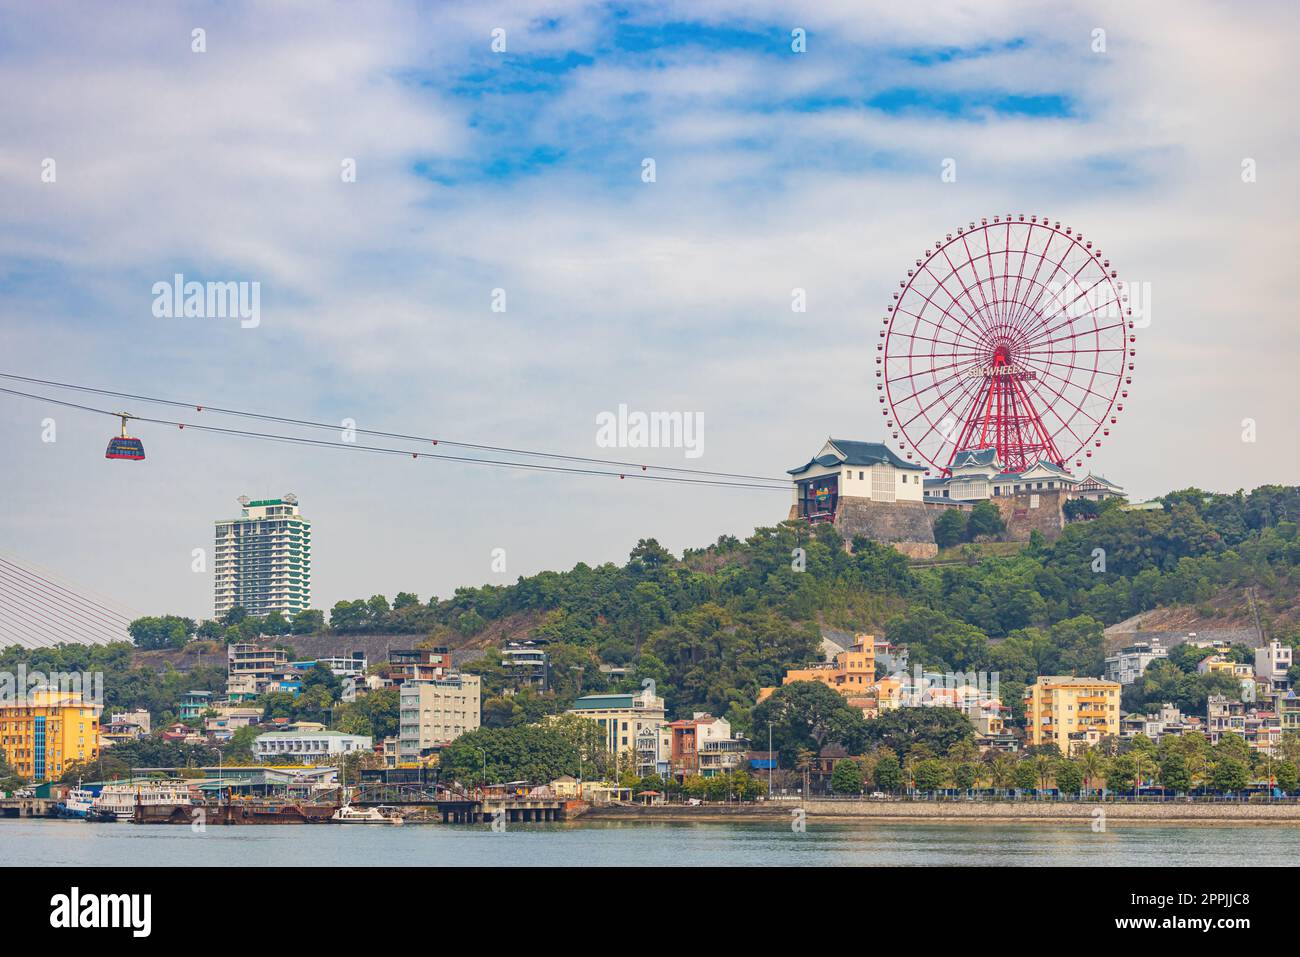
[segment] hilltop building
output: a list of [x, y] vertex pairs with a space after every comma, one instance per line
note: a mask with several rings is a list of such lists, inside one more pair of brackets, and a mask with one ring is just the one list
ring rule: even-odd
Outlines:
[[301, 515], [296, 495], [286, 494], [280, 498], [252, 501], [246, 495], [239, 498], [242, 509], [240, 518], [215, 522], [214, 581], [214, 615], [219, 618], [235, 607], [241, 607], [251, 615], [260, 617], [275, 611], [289, 617], [309, 607], [311, 576], [311, 522]]
[[503, 669], [506, 676], [516, 688], [531, 687], [540, 692], [546, 692], [550, 685], [549, 655], [539, 642], [528, 640], [524, 641], [510, 641], [501, 649]]
[[1256, 677], [1268, 682], [1275, 691], [1285, 691], [1289, 687], [1287, 674], [1293, 663], [1293, 649], [1276, 640], [1255, 651], [1255, 660], [1254, 673]]
[[859, 536], [890, 545], [912, 558], [932, 558], [938, 550], [934, 535], [934, 520], [947, 509], [970, 509], [983, 500], [996, 503], [1010, 541], [1027, 541], [1036, 530], [1050, 541], [1060, 535], [1066, 523], [1064, 504], [1071, 499], [1101, 499], [1123, 496], [1123, 488], [1094, 473], [1080, 479], [1052, 462], [1037, 461], [1020, 471], [1006, 471], [994, 447], [958, 451], [944, 474], [930, 476], [930, 467], [903, 459], [883, 443], [829, 438], [810, 461], [788, 471], [793, 484], [793, 499], [787, 520], [833, 524], [847, 544]]
[[807, 464], [788, 470], [794, 481], [794, 501], [790, 517], [818, 521], [833, 521], [843, 499], [856, 499], [879, 503], [913, 502], [918, 504], [923, 500], [922, 477], [926, 467], [902, 460], [882, 443], [828, 438], [822, 448]]
[[1162, 647], [1158, 640], [1152, 641], [1140, 641], [1122, 648], [1114, 655], [1105, 657], [1105, 678], [1127, 686], [1138, 680], [1153, 661], [1168, 659], [1168, 650]]
[[[875, 641], [872, 635], [857, 634], [852, 647], [835, 655], [833, 661], [814, 664], [807, 667], [787, 670], [782, 683], [786, 685], [801, 681], [817, 681], [844, 695], [851, 705], [875, 711], [876, 701], [874, 690], [876, 682]], [[763, 701], [775, 691], [774, 687], [760, 688], [758, 702]]]

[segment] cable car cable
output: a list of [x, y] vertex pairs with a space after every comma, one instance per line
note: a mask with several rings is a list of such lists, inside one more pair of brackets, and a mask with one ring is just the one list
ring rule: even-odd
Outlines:
[[[671, 472], [776, 483], [783, 489], [790, 488], [786, 478], [659, 465], [497, 446], [361, 428], [350, 430], [375, 437], [430, 443], [474, 450], [630, 468], [649, 469]], [[179, 408], [187, 408], [284, 424], [338, 431], [338, 424], [266, 414], [102, 389], [86, 386], [0, 372], [0, 378], [22, 381], [58, 388], [147, 402]], [[134, 416], [130, 417], [144, 421], [149, 420]]]
[[[631, 471], [624, 473], [594, 469], [452, 455], [431, 452], [334, 442], [303, 437], [258, 432], [132, 415], [131, 419], [136, 421], [215, 433], [302, 445], [408, 456], [419, 458], [555, 473], [613, 477], [689, 485], [788, 492], [789, 485], [779, 486], [711, 479], [656, 475]], [[121, 413], [45, 396], [0, 387], [0, 392], [121, 419]], [[637, 465], [641, 470], [650, 467]]]

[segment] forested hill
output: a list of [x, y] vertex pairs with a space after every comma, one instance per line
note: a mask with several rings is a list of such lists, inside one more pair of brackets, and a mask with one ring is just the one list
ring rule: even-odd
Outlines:
[[[1193, 488], [1167, 495], [1163, 511], [1128, 511], [1108, 506], [1094, 519], [1074, 523], [1051, 545], [1037, 539], [1012, 556], [981, 555], [972, 546], [964, 562], [916, 568], [894, 549], [859, 539], [847, 554], [832, 527], [790, 524], [758, 529], [744, 541], [729, 536], [677, 558], [650, 539], [638, 542], [625, 565], [578, 566], [567, 572], [544, 572], [508, 585], [458, 589], [450, 599], [423, 601], [410, 593], [337, 604], [326, 628], [319, 613], [299, 615], [292, 630], [337, 633], [410, 633], [413, 644], [487, 647], [481, 667], [489, 697], [502, 687], [493, 646], [510, 637], [549, 640], [559, 707], [581, 689], [639, 688], [642, 678], [653, 678], [674, 716], [701, 710], [727, 715], [744, 727], [760, 686], [779, 684], [786, 668], [821, 658], [820, 626], [871, 632], [907, 644], [914, 664], [941, 670], [998, 670], [1010, 704], [1017, 684], [1042, 673], [1101, 674], [1104, 626], [1160, 605], [1205, 603], [1226, 588], [1257, 586], [1264, 633], [1295, 643], [1293, 608], [1300, 552], [1294, 519], [1300, 516], [1300, 488], [1266, 485], [1248, 494], [1210, 495]], [[284, 621], [228, 620], [201, 625], [198, 638], [229, 639], [288, 632]], [[608, 666], [628, 669], [611, 678]], [[485, 708], [523, 705], [485, 702]], [[802, 570], [795, 549], [804, 549]]]

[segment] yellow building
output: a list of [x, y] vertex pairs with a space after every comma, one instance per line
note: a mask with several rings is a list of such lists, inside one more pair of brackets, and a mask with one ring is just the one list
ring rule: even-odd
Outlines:
[[34, 782], [57, 778], [73, 763], [94, 760], [98, 755], [99, 721], [100, 707], [84, 702], [81, 692], [64, 692], [48, 689], [37, 689], [16, 701], [0, 701], [0, 747], [18, 775]]
[[[873, 691], [876, 683], [875, 670], [875, 643], [872, 635], [858, 634], [851, 648], [837, 654], [832, 662], [799, 669], [789, 669], [783, 679], [784, 686], [801, 681], [819, 681], [849, 698], [875, 698]], [[758, 701], [763, 701], [777, 689], [768, 687], [760, 689]]]
[[1119, 683], [1097, 678], [1061, 676], [1039, 676], [1036, 682], [1025, 690], [1027, 738], [1028, 745], [1056, 744], [1065, 755], [1093, 746], [1104, 736], [1118, 736], [1119, 728], [1121, 687]]

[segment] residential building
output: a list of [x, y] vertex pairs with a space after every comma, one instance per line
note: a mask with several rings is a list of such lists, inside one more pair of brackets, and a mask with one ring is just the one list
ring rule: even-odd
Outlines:
[[307, 660], [288, 662], [289, 666], [296, 670], [304, 673], [310, 670], [318, 664], [322, 664], [336, 676], [342, 678], [354, 678], [364, 675], [368, 666], [365, 651], [354, 651], [351, 656], [326, 656]]
[[507, 677], [515, 687], [531, 687], [540, 692], [549, 690], [549, 656], [546, 650], [536, 641], [510, 641], [502, 650], [503, 667]]
[[200, 718], [211, 705], [212, 693], [205, 691], [190, 691], [183, 694], [180, 699], [177, 713], [182, 722]]
[[718, 718], [704, 712], [695, 712], [692, 718], [670, 722], [666, 727], [669, 732], [671, 771], [679, 780], [690, 776], [711, 777], [741, 767], [750, 744], [745, 739], [733, 737], [730, 723], [724, 718]]
[[[607, 750], [612, 754], [635, 753], [638, 746], [638, 737], [643, 731], [652, 730], [658, 740], [660, 729], [666, 724], [664, 700], [647, 690], [637, 694], [594, 694], [578, 698], [567, 713], [594, 720], [603, 731]], [[656, 763], [661, 759], [662, 750], [660, 742], [656, 747]]]
[[1140, 678], [1146, 669], [1153, 661], [1168, 659], [1168, 650], [1162, 647], [1158, 640], [1151, 641], [1139, 641], [1123, 647], [1115, 654], [1105, 658], [1105, 676], [1107, 680], [1115, 681], [1123, 685], [1131, 684]]
[[284, 674], [288, 669], [288, 655], [285, 650], [248, 643], [236, 643], [227, 647], [228, 666], [227, 695], [233, 701], [259, 696], [265, 692], [271, 681]]
[[[1225, 674], [1249, 682], [1253, 685], [1254, 669], [1251, 665], [1232, 661], [1223, 655], [1215, 654], [1201, 660], [1196, 667], [1199, 674]], [[1252, 686], [1251, 695], [1255, 691]]]
[[280, 498], [252, 501], [246, 496], [240, 496], [241, 517], [215, 522], [214, 581], [214, 615], [219, 618], [235, 607], [241, 607], [251, 615], [263, 616], [276, 611], [288, 618], [310, 606], [311, 582], [311, 522], [301, 515], [296, 495], [286, 494]]
[[[818, 681], [839, 692], [850, 700], [850, 704], [864, 708], [868, 707], [868, 701], [859, 699], [871, 699], [871, 704], [875, 703], [873, 689], [876, 682], [875, 643], [873, 636], [859, 633], [850, 649], [837, 653], [831, 662], [814, 664], [804, 668], [787, 670], [783, 680], [783, 686], [802, 681]], [[760, 688], [758, 702], [763, 701], [775, 691], [774, 687]]]
[[635, 746], [635, 771], [640, 776], [657, 775], [665, 778], [672, 770], [671, 750], [672, 746], [672, 734], [667, 724], [657, 727], [650, 725], [643, 728], [636, 733]]
[[347, 754], [360, 751], [371, 751], [374, 740], [369, 736], [347, 734], [332, 730], [296, 731], [272, 731], [261, 734], [253, 740], [252, 749], [255, 760], [272, 762], [289, 758], [302, 763], [332, 762]]
[[262, 709], [225, 706], [217, 709], [215, 715], [205, 718], [204, 731], [219, 740], [228, 740], [236, 730], [259, 724], [262, 717]]
[[1276, 691], [1285, 691], [1289, 684], [1287, 674], [1293, 663], [1293, 649], [1276, 640], [1255, 651], [1255, 661], [1254, 672], [1256, 677], [1268, 681]]
[[[1225, 733], [1232, 733], [1241, 736], [1251, 748], [1262, 753], [1271, 754], [1280, 741], [1284, 728], [1283, 714], [1277, 711], [1263, 710], [1251, 707], [1249, 703], [1230, 699], [1223, 695], [1210, 695], [1207, 702], [1207, 738], [1216, 745]], [[1295, 721], [1293, 714], [1286, 720]]]
[[481, 716], [481, 681], [478, 675], [451, 673], [432, 680], [409, 681], [401, 685], [399, 693], [399, 720], [398, 763], [417, 763], [461, 735], [479, 728]]
[[1119, 735], [1119, 706], [1121, 686], [1116, 682], [1097, 678], [1062, 676], [1040, 676], [1025, 691], [1026, 713], [1026, 743], [1030, 745], [1056, 744], [1065, 756], [1093, 746], [1104, 737]]
[[[437, 681], [453, 672], [450, 650], [444, 645], [432, 648], [416, 649], [389, 649], [387, 662], [380, 668], [378, 676], [369, 676], [367, 680], [367, 686], [387, 688], [399, 688], [404, 684], [410, 682]], [[377, 677], [377, 682], [369, 681]]]
[[112, 720], [101, 722], [99, 733], [99, 745], [101, 749], [111, 747], [115, 745], [135, 742], [146, 736], [147, 732], [138, 725], [129, 721], [121, 720], [119, 715]]
[[1122, 715], [1120, 723], [1120, 738], [1130, 739], [1140, 734], [1157, 743], [1167, 735], [1180, 736], [1200, 729], [1200, 722], [1197, 718], [1184, 716], [1179, 708], [1170, 703], [1163, 703], [1157, 712], [1144, 714], [1135, 712]]
[[829, 438], [818, 453], [807, 464], [788, 470], [794, 485], [791, 518], [813, 521], [833, 521], [842, 499], [879, 503], [922, 502], [925, 466], [904, 460], [882, 443]]
[[99, 756], [99, 724], [100, 706], [85, 700], [81, 692], [63, 692], [50, 688], [39, 688], [17, 697], [0, 697], [0, 748], [19, 777], [39, 781], [57, 778], [74, 763], [92, 761]]
[[140, 729], [145, 736], [151, 732], [151, 716], [149, 711], [145, 709], [138, 709], [130, 712], [117, 712], [110, 715], [108, 721], [103, 723], [126, 724], [133, 725]]

